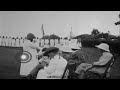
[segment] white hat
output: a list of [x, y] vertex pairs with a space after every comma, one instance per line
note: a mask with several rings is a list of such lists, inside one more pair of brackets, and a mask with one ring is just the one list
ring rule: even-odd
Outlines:
[[96, 47], [109, 52], [109, 45], [105, 43], [101, 43], [101, 44], [96, 46]]
[[72, 44], [69, 46], [73, 49], [79, 49], [81, 48], [77, 45], [79, 44]]
[[65, 45], [66, 46], [62, 46], [59, 50], [63, 51], [64, 52], [74, 52], [69, 46]]

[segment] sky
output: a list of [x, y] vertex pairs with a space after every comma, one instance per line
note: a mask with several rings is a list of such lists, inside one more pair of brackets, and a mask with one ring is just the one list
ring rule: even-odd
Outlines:
[[100, 32], [106, 32], [109, 30], [112, 35], [119, 35], [119, 31], [120, 29], [118, 25], [117, 27], [114, 23], [120, 20], [118, 17], [118, 16], [120, 12], [118, 11], [0, 11], [0, 33], [3, 37], [4, 34], [5, 36], [24, 37], [28, 34], [26, 33], [33, 33], [37, 36], [42, 38], [42, 34], [41, 29], [43, 23], [45, 33], [46, 35], [55, 34], [61, 36], [59, 37], [63, 37], [68, 36], [71, 30], [71, 26], [72, 27], [72, 31], [75, 36], [77, 35], [84, 34], [90, 34], [93, 29], [93, 28], [97, 28]]

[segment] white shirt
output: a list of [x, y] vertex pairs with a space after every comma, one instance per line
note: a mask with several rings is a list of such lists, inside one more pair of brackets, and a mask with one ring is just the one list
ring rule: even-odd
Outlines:
[[5, 40], [2, 36], [1, 42], [1, 46], [5, 46]]
[[15, 39], [12, 39], [12, 47], [15, 47]]
[[11, 38], [9, 36], [8, 41], [8, 46], [11, 46]]
[[[44, 67], [44, 69], [39, 71], [37, 77], [37, 79], [61, 79], [64, 72], [65, 68], [67, 64], [67, 62], [62, 56], [59, 60], [59, 55], [56, 55], [53, 60], [52, 58], [49, 63], [49, 66], [48, 67]], [[48, 76], [55, 76], [60, 78], [48, 78]]]
[[92, 64], [97, 65], [104, 65], [110, 60], [113, 55], [112, 54], [108, 52], [104, 52], [102, 56], [100, 57], [98, 62], [95, 62]]
[[20, 47], [23, 47], [23, 39], [20, 39]]
[[19, 39], [16, 39], [16, 47], [19, 47], [20, 46]]
[[0, 39], [0, 47], [1, 45], [1, 37]]
[[5, 38], [5, 46], [8, 46], [8, 38]]
[[31, 61], [30, 61], [26, 63], [21, 63], [20, 75], [28, 75], [33, 69], [33, 68], [37, 66], [39, 62], [38, 61], [36, 57], [37, 53], [36, 48], [39, 48], [35, 43], [31, 42], [28, 40], [27, 39], [23, 45], [23, 50], [28, 52], [31, 53], [32, 57]]

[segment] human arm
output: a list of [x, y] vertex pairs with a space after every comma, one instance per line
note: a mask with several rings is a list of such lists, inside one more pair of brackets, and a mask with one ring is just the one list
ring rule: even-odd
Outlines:
[[93, 65], [104, 65], [111, 59], [112, 55], [113, 54], [107, 53], [105, 54], [104, 54], [100, 57], [99, 61], [93, 63]]
[[48, 67], [44, 67], [44, 70], [49, 74], [53, 73], [56, 69], [56, 63], [54, 61], [50, 61], [49, 66]]

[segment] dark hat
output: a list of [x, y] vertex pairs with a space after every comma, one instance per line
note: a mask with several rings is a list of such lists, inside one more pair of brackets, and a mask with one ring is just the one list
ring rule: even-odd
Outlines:
[[28, 34], [27, 35], [27, 39], [35, 39], [36, 38], [34, 34], [30, 33]]
[[54, 52], [55, 53], [59, 51], [59, 48], [55, 47], [49, 47], [51, 48], [47, 48], [43, 54], [43, 56], [48, 56], [49, 53]]

